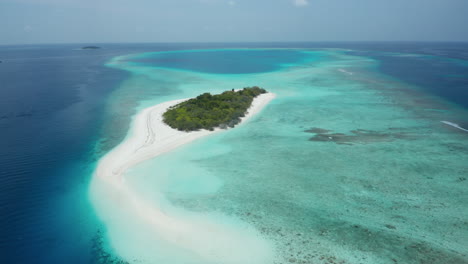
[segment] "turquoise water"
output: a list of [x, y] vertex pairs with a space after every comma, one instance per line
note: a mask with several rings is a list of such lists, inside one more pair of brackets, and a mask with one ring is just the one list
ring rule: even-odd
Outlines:
[[177, 51], [146, 53], [139, 56], [133, 56], [130, 61], [135, 61], [142, 65], [150, 67], [158, 67], [174, 69], [180, 69], [199, 72], [222, 74], [240, 74], [268, 72], [281, 69], [295, 63], [301, 62], [305, 58], [301, 51], [277, 49], [241, 49], [233, 50], [219, 49], [217, 50], [199, 50]]
[[[206, 91], [215, 93], [234, 88], [257, 85], [277, 94], [277, 98], [249, 122], [233, 129], [201, 139], [132, 168], [126, 175], [130, 185], [142, 196], [167, 210], [176, 212], [181, 218], [194, 216], [230, 226], [240, 226], [271, 244], [276, 263], [468, 263], [468, 216], [466, 184], [468, 144], [466, 132], [444, 125], [439, 121], [466, 120], [467, 113], [465, 109], [379, 72], [379, 61], [370, 57], [351, 55], [339, 50], [266, 50], [248, 51], [235, 49], [166, 53], [147, 53], [114, 58], [108, 66], [129, 71], [131, 75], [112, 96], [107, 112], [116, 115], [130, 107], [137, 111], [160, 102], [195, 96]], [[128, 252], [121, 252], [126, 243], [135, 245], [133, 250], [145, 251], [140, 235], [145, 233], [144, 225], [138, 226], [138, 220], [125, 215], [127, 231], [107, 229], [105, 237], [107, 250], [118, 259], [134, 263], [145, 262], [153, 255], [141, 253], [143, 259], [124, 259]], [[223, 259], [212, 262], [159, 240], [158, 245], [151, 248], [161, 261], [176, 263], [223, 263]], [[123, 239], [126, 231], [136, 235], [116, 247], [115, 239]], [[252, 68], [244, 66], [254, 61]]]

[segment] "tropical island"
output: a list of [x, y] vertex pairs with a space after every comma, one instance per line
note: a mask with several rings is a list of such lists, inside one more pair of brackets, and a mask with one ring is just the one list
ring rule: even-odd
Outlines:
[[163, 114], [163, 121], [171, 127], [181, 131], [194, 131], [202, 129], [206, 129], [211, 131], [218, 127], [225, 129], [229, 127], [233, 127], [241, 122], [241, 118], [245, 116], [255, 97], [261, 94], [268, 93], [265, 89], [255, 86], [253, 87], [247, 87], [240, 90], [234, 91], [234, 89], [230, 91], [226, 91], [220, 94], [212, 95], [209, 93], [205, 93], [171, 107]]
[[[204, 218], [200, 221], [195, 218], [182, 216], [178, 213], [172, 213], [174, 207], [161, 206], [161, 199], [166, 199], [161, 191], [161, 198], [151, 201], [128, 183], [126, 172], [142, 162], [172, 151], [195, 140], [218, 133], [223, 133], [223, 129], [201, 130], [188, 132], [175, 129], [164, 122], [164, 114], [178, 123], [195, 127], [214, 127], [218, 124], [234, 125], [238, 121], [243, 123], [258, 114], [275, 98], [275, 94], [256, 87], [235, 91], [228, 91], [218, 95], [203, 94], [196, 98], [179, 99], [163, 102], [143, 109], [133, 118], [129, 132], [124, 141], [99, 160], [90, 187], [90, 196], [98, 214], [105, 219], [115, 219], [132, 212], [130, 222], [122, 221], [109, 225], [111, 243], [116, 241], [113, 235], [120, 241], [123, 228], [127, 228], [129, 223], [135, 223], [146, 237], [159, 239], [163, 242], [188, 250], [206, 259], [208, 263], [219, 263], [218, 259], [229, 260], [225, 263], [271, 263], [270, 261], [250, 262], [251, 255], [245, 256], [240, 253], [250, 251], [261, 255], [260, 259], [267, 259], [273, 251], [268, 242], [255, 233], [245, 232], [245, 226], [227, 223], [219, 223], [216, 219]], [[148, 244], [144, 251], [130, 252], [129, 259], [140, 259], [140, 252], [153, 252], [154, 248], [153, 244]], [[126, 252], [129, 243], [116, 243], [119, 251]], [[231, 248], [234, 243], [239, 254], [232, 254]], [[189, 117], [199, 122], [188, 120]], [[127, 233], [123, 233], [126, 238]]]

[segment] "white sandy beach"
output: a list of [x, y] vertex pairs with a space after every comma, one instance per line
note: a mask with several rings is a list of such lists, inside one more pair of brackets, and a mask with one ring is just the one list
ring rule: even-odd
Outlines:
[[[158, 205], [143, 198], [125, 182], [124, 172], [139, 163], [167, 152], [202, 137], [223, 131], [221, 128], [211, 131], [204, 130], [191, 132], [183, 132], [171, 128], [162, 121], [162, 115], [169, 107], [188, 99], [183, 99], [162, 103], [145, 109], [136, 116], [132, 124], [131, 135], [124, 141], [99, 161], [93, 180], [91, 192], [93, 202], [100, 217], [106, 225], [111, 244], [115, 251], [126, 260], [145, 263], [153, 261], [155, 246], [163, 241], [192, 255], [206, 263], [268, 263], [272, 261], [274, 251], [272, 245], [267, 241], [254, 229], [247, 225], [231, 225], [221, 221], [198, 214], [187, 213], [187, 217], [172, 215], [161, 210]], [[240, 125], [259, 112], [276, 96], [272, 92], [256, 97]], [[134, 230], [144, 228], [145, 232], [145, 239], [139, 239], [143, 236], [124, 237], [118, 233], [132, 225], [137, 225]], [[128, 246], [137, 243], [138, 248]]]

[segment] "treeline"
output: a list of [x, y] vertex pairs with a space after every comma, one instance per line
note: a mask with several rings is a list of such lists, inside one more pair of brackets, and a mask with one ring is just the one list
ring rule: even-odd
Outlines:
[[233, 127], [241, 121], [240, 117], [244, 117], [254, 98], [259, 95], [268, 92], [264, 89], [255, 86], [253, 87], [248, 87], [238, 91], [226, 91], [221, 94], [213, 95], [209, 93], [205, 93], [187, 101], [183, 102], [168, 109], [163, 115], [164, 122], [173, 128], [183, 131], [192, 131], [202, 129], [212, 130], [217, 127], [224, 128]]

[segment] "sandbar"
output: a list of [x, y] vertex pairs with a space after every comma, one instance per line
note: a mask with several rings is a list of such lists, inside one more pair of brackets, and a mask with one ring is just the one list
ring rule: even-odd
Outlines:
[[[124, 229], [119, 219], [125, 218], [125, 227], [136, 224], [135, 228], [145, 228], [145, 235], [152, 236], [159, 241], [166, 241], [170, 244], [179, 247], [207, 263], [271, 263], [274, 251], [272, 245], [267, 241], [253, 228], [248, 225], [231, 225], [198, 215], [183, 217], [179, 215], [172, 215], [160, 209], [158, 205], [139, 196], [138, 192], [132, 189], [125, 181], [125, 172], [130, 168], [144, 161], [170, 151], [195, 140], [212, 134], [222, 132], [226, 129], [217, 129], [213, 131], [203, 130], [188, 132], [179, 131], [170, 127], [163, 122], [162, 114], [170, 107], [189, 99], [184, 99], [166, 102], [144, 109], [136, 115], [133, 121], [130, 133], [124, 141], [106, 155], [98, 162], [91, 187], [91, 199], [98, 214], [106, 226], [109, 233], [109, 238], [116, 252], [127, 261], [135, 259], [144, 262], [151, 260], [151, 251], [155, 249], [151, 242], [137, 241], [127, 242], [139, 244], [138, 251], [129, 249], [123, 240], [117, 233]], [[258, 113], [276, 96], [272, 93], [265, 93], [254, 98], [252, 104], [238, 126], [244, 125], [246, 121]], [[145, 246], [148, 252], [144, 251]]]

